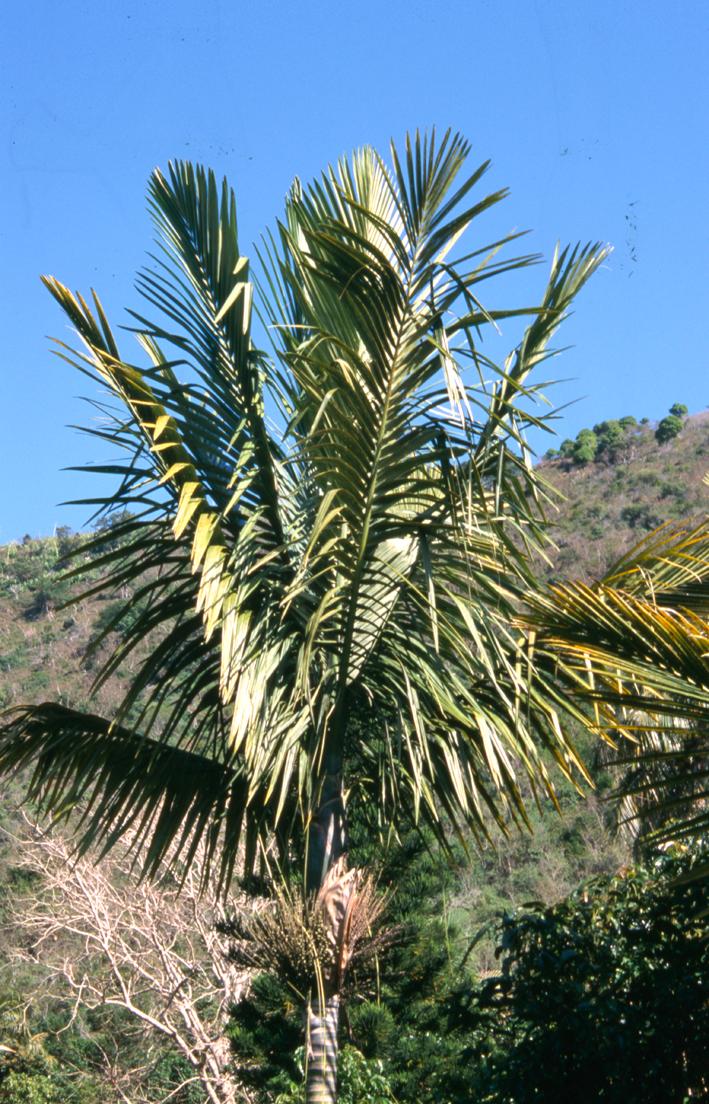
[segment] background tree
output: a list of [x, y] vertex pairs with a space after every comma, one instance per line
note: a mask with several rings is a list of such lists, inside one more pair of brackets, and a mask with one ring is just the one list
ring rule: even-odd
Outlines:
[[587, 464], [602, 458], [611, 463], [615, 463], [621, 456], [627, 456], [632, 444], [631, 432], [638, 424], [633, 416], [626, 416], [620, 420], [610, 419], [597, 424], [591, 429], [585, 428], [579, 431], [575, 440], [566, 439], [562, 442], [558, 451], [551, 449], [545, 455], [545, 459], [553, 458], [558, 455], [566, 459], [571, 459], [580, 464]]
[[578, 434], [573, 448], [572, 457], [577, 463], [586, 464], [591, 462], [595, 459], [598, 447], [598, 439], [596, 433], [590, 429], [583, 429]]
[[684, 416], [673, 412], [680, 408], [681, 404], [674, 404], [671, 412], [660, 421], [655, 431], [655, 436], [659, 444], [663, 444], [679, 435], [684, 425]]
[[623, 426], [619, 420], [611, 419], [593, 427], [597, 435], [597, 458], [602, 458], [608, 462], [615, 463], [619, 459], [626, 449], [628, 444], [628, 428]]
[[243, 908], [242, 900], [215, 894], [213, 883], [201, 894], [198, 868], [186, 871], [179, 889], [173, 876], [165, 873], [161, 881], [135, 883], [124, 843], [99, 865], [89, 856], [74, 862], [70, 845], [57, 833], [50, 834], [31, 824], [22, 837], [17, 871], [24, 875], [24, 887], [13, 894], [11, 913], [6, 918], [13, 935], [13, 960], [33, 965], [34, 985], [23, 995], [26, 1011], [53, 1000], [63, 1012], [63, 1032], [87, 1012], [116, 1010], [133, 1022], [130, 1058], [124, 1053], [107, 1079], [120, 1099], [131, 1100], [136, 1094], [156, 1102], [154, 1068], [163, 1058], [163, 1041], [182, 1059], [183, 1077], [165, 1088], [161, 1099], [188, 1099], [183, 1090], [196, 1083], [209, 1104], [233, 1104], [246, 1096], [231, 1073], [231, 1050], [226, 1032], [229, 1011], [243, 994], [248, 978], [230, 962], [226, 940], [218, 931], [219, 921]]

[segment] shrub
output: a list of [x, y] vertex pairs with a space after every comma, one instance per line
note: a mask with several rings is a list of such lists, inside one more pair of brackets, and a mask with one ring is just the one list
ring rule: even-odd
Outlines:
[[596, 455], [598, 444], [598, 439], [593, 430], [587, 429], [582, 429], [577, 436], [576, 440], [573, 447], [573, 459], [578, 463], [585, 464], [594, 460]]
[[670, 414], [661, 420], [655, 432], [655, 437], [660, 444], [666, 443], [676, 437], [682, 430], [684, 423], [682, 418], [674, 414]]
[[638, 528], [650, 531], [662, 524], [662, 518], [655, 514], [646, 505], [636, 504], [622, 508], [620, 514], [620, 518], [632, 529]]
[[585, 1104], [678, 1104], [691, 1099], [704, 1099], [709, 1086], [706, 1041], [709, 1036], [709, 1011], [705, 991], [709, 956], [701, 883], [677, 884], [693, 863], [689, 855], [678, 854], [658, 856], [647, 868], [636, 868], [613, 878], [596, 878], [559, 905], [504, 918], [500, 931], [500, 973], [470, 994], [471, 1043], [467, 1056], [472, 1098], [480, 1104], [559, 1104], [572, 1100]]
[[573, 453], [573, 457], [576, 462], [584, 465], [592, 462], [595, 458], [596, 454], [596, 450], [590, 442], [586, 441], [576, 446]]
[[11, 1071], [0, 1083], [0, 1104], [60, 1104], [61, 1099], [58, 1088], [52, 1078], [42, 1073], [31, 1073]]
[[688, 408], [685, 404], [679, 403], [674, 403], [670, 408], [669, 414], [676, 417], [683, 418], [688, 415]]

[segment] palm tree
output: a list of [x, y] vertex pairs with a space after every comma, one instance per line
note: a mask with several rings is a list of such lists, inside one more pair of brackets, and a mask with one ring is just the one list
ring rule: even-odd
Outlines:
[[[22, 709], [6, 720], [0, 748], [0, 770], [31, 767], [30, 795], [59, 814], [75, 809], [80, 846], [108, 848], [129, 829], [149, 876], [167, 859], [188, 866], [198, 852], [226, 886], [238, 860], [248, 870], [273, 846], [284, 862], [294, 841], [304, 840], [306, 891], [311, 901], [340, 888], [339, 905], [329, 911], [337, 943], [358, 877], [347, 871], [347, 801], [360, 801], [384, 830], [407, 818], [430, 826], [444, 841], [448, 830], [485, 835], [491, 823], [526, 822], [519, 776], [554, 797], [550, 760], [569, 778], [586, 772], [559, 719], [565, 714], [587, 717], [566, 691], [579, 684], [578, 649], [565, 656], [548, 625], [537, 642], [518, 617], [535, 585], [528, 554], [542, 541], [543, 486], [530, 461], [524, 431], [545, 421], [531, 411], [540, 384], [530, 375], [549, 355], [549, 342], [577, 293], [607, 254], [598, 245], [557, 252], [539, 305], [524, 309], [485, 308], [480, 297], [484, 282], [532, 264], [534, 256], [501, 257], [514, 233], [488, 244], [462, 244], [504, 192], [471, 198], [488, 165], [463, 174], [469, 146], [448, 132], [442, 140], [416, 135], [388, 164], [370, 148], [342, 160], [309, 186], [293, 185], [277, 230], [261, 242], [257, 283], [239, 249], [234, 196], [209, 173], [182, 162], [153, 174], [148, 192], [160, 249], [137, 282], [153, 317], [132, 316], [142, 363], [125, 360], [95, 292], [90, 302], [50, 277], [44, 280], [82, 341], [78, 352], [60, 342], [58, 353], [108, 390], [92, 433], [120, 454], [94, 469], [117, 478], [116, 491], [95, 501], [101, 514], [119, 520], [84, 543], [73, 572], [86, 580], [86, 594], [130, 588], [130, 623], [96, 677], [100, 686], [129, 655], [139, 656], [136, 675], [114, 716], [102, 717], [52, 703]], [[309, 999], [309, 1103], [335, 1100], [339, 971], [327, 968]], [[500, 366], [483, 349], [483, 337], [506, 319], [527, 319], [521, 339]], [[97, 643], [110, 642], [120, 611]]]

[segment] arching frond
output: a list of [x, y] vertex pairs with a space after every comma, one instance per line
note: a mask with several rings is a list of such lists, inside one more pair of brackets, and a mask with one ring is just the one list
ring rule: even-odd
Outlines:
[[0, 770], [28, 769], [31, 773], [29, 798], [58, 817], [78, 810], [80, 850], [85, 851], [92, 843], [105, 853], [126, 831], [136, 838], [133, 847], [142, 850], [144, 874], [152, 876], [169, 857], [171, 865], [186, 869], [200, 842], [206, 846], [204, 874], [213, 862], [222, 885], [229, 881], [243, 836], [248, 836], [247, 861], [254, 862], [255, 830], [266, 812], [257, 805], [248, 809], [248, 781], [243, 774], [214, 758], [155, 741], [92, 714], [81, 713], [59, 705], [46, 704], [14, 711], [6, 724], [0, 755]]
[[705, 618], [709, 613], [709, 521], [704, 520], [693, 526], [664, 525], [650, 533], [608, 569], [603, 581], [606, 585], [622, 589], [632, 594], [649, 595], [659, 606], [689, 609]]
[[[643, 547], [623, 560], [601, 584], [591, 587], [576, 583], [551, 588], [546, 596], [535, 598], [528, 623], [536, 632], [535, 649], [569, 681], [570, 691], [593, 710], [598, 731], [630, 740], [612, 760], [627, 771], [617, 797], [624, 803], [626, 816], [644, 817], [651, 824], [645, 835], [646, 842], [702, 836], [709, 825], [709, 789], [707, 785], [707, 732], [709, 728], [709, 622], [689, 608], [676, 608], [673, 601], [682, 591], [685, 579], [706, 576], [697, 554], [704, 542], [704, 527], [672, 536], [660, 531]], [[671, 578], [677, 585], [670, 591], [649, 592], [649, 596], [636, 596], [640, 563], [650, 572], [655, 565], [660, 582]], [[631, 582], [628, 591], [618, 589], [618, 582], [627, 578]], [[662, 596], [673, 599], [664, 606]]]

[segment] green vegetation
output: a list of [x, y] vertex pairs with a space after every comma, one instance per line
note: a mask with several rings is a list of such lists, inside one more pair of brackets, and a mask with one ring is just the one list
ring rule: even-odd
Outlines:
[[574, 440], [568, 438], [563, 441], [558, 449], [549, 449], [545, 454], [544, 459], [548, 460], [560, 458], [573, 461], [581, 466], [602, 459], [612, 464], [629, 454], [637, 434], [637, 420], [630, 415], [617, 420], [608, 420], [595, 425], [593, 429], [583, 428]]
[[[71, 1007], [68, 1001], [46, 999], [42, 1007], [25, 1008], [25, 994], [2, 984], [0, 988], [0, 1037], [6, 1050], [0, 1052], [0, 1104], [118, 1104], [126, 1099], [119, 1094], [120, 1085], [129, 1086], [122, 1067], [143, 1067], [141, 1100], [157, 1104], [190, 1075], [189, 1066], [157, 1039], [150, 1048], [137, 1045], [136, 1034], [129, 1018], [111, 1013], [109, 1009], [91, 1014], [80, 1012], [68, 1030]], [[170, 1098], [177, 1104], [204, 1104], [205, 1097], [190, 1084]], [[21, 973], [18, 982], [28, 981]]]
[[707, 1059], [709, 1016], [705, 987], [709, 960], [703, 889], [679, 881], [696, 865], [690, 855], [661, 854], [646, 867], [632, 868], [615, 877], [594, 879], [557, 906], [505, 917], [499, 927], [499, 973], [473, 990], [457, 1025], [467, 1034], [466, 1064], [474, 1099], [483, 1104], [517, 1104], [607, 1101], [616, 1104], [661, 1104], [704, 1098], [709, 1086]]
[[682, 418], [671, 413], [660, 421], [655, 432], [656, 439], [660, 444], [664, 444], [678, 436], [683, 427], [684, 423]]
[[[513, 907], [471, 934], [460, 909], [453, 907], [460, 873], [414, 846], [395, 853], [397, 894], [392, 903], [392, 921], [401, 925], [399, 943], [382, 959], [377, 975], [359, 981], [364, 998], [351, 1004], [345, 1031], [361, 1087], [374, 1077], [384, 1101], [389, 1091], [400, 1104], [521, 1104], [607, 1101], [611, 1104], [675, 1104], [702, 1098], [707, 1089], [706, 1044], [709, 1021], [705, 987], [709, 956], [701, 887], [677, 883], [698, 862], [691, 854], [677, 851], [656, 856], [645, 866], [625, 867], [621, 874], [601, 874], [584, 881], [568, 898], [551, 905]], [[298, 1038], [297, 1011], [285, 990], [273, 978], [261, 977], [234, 1014], [234, 1048], [259, 1099], [301, 1102], [297, 1057], [287, 1060]], [[496, 947], [495, 957], [474, 958]]]
[[572, 455], [574, 460], [578, 463], [583, 464], [591, 462], [595, 457], [597, 453], [599, 444], [597, 435], [593, 430], [585, 429], [580, 431], [574, 444]]
[[[639, 445], [647, 442], [647, 433], [643, 431], [649, 420], [644, 417], [639, 423], [634, 416], [628, 415], [616, 420], [612, 419], [597, 424], [591, 429], [587, 428], [581, 429], [574, 440], [568, 438], [563, 441], [558, 449], [550, 448], [544, 455], [545, 460], [565, 459], [580, 465], [587, 465], [597, 461], [612, 464], [628, 461], [634, 455]], [[659, 444], [664, 444], [678, 436], [684, 426], [688, 410], [684, 404], [674, 403], [667, 417], [662, 419], [655, 430], [654, 437]]]

